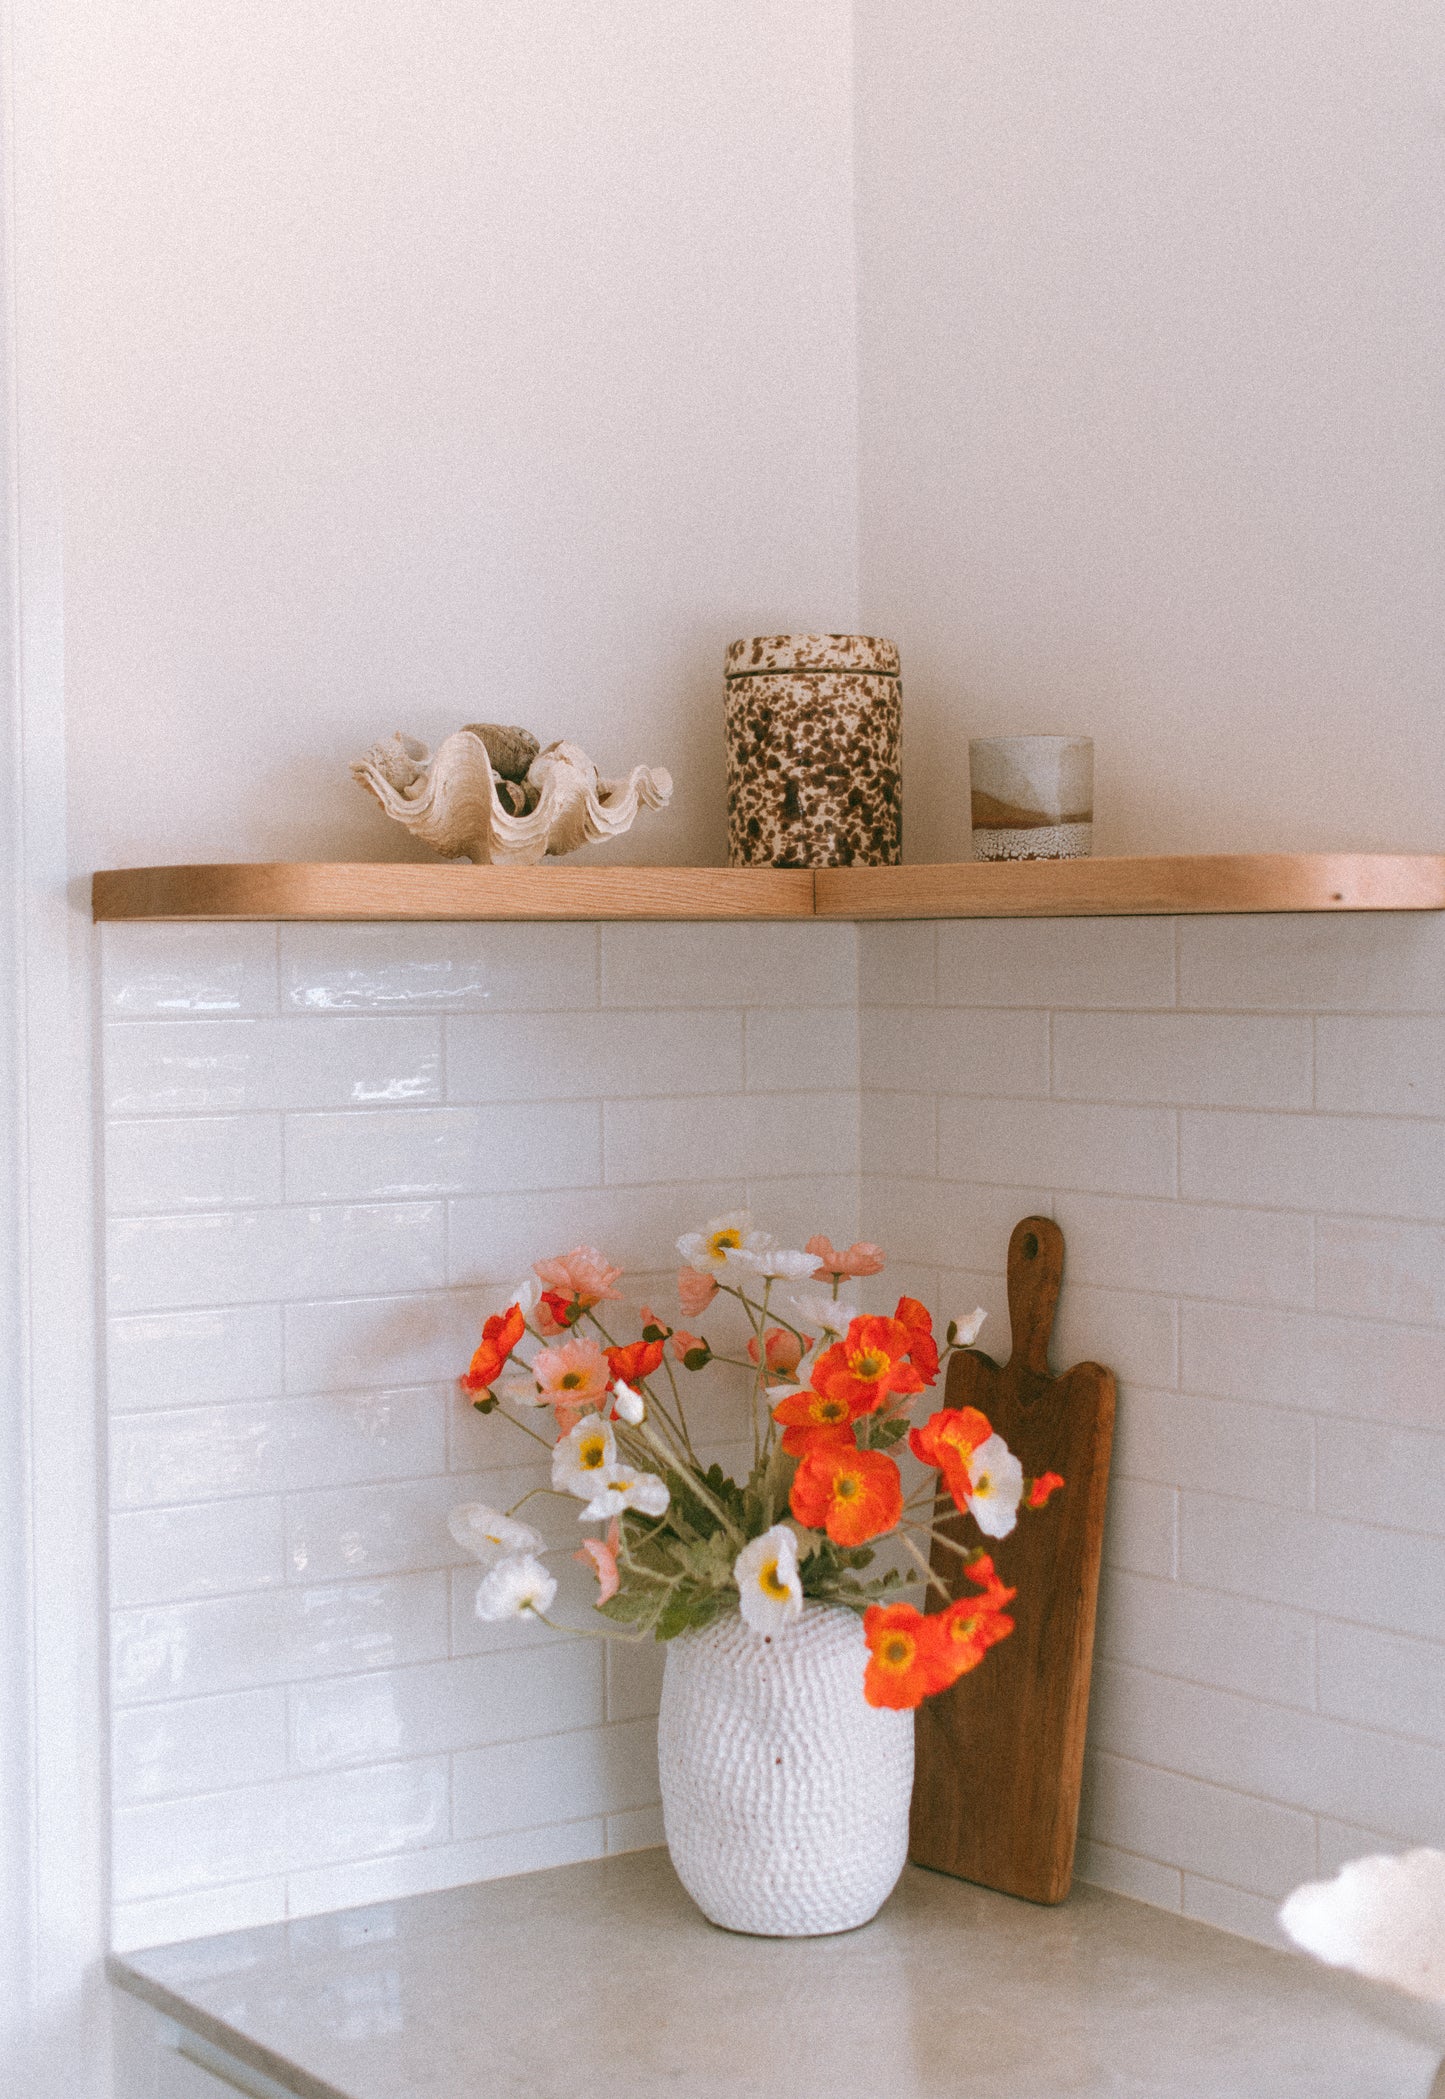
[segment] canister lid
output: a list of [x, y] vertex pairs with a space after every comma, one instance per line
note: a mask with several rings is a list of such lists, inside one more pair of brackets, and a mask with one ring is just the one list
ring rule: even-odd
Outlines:
[[899, 676], [899, 652], [893, 641], [869, 636], [840, 634], [790, 634], [739, 639], [727, 648], [725, 666], [727, 678], [799, 670], [858, 671], [876, 675]]

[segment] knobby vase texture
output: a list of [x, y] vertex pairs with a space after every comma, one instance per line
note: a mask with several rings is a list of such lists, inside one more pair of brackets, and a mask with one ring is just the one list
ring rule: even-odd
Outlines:
[[711, 1922], [735, 1931], [768, 1936], [811, 1936], [849, 1930], [869, 1921], [892, 1891], [906, 1861], [914, 1759], [913, 1713], [871, 1707], [862, 1695], [866, 1649], [861, 1621], [848, 1610], [808, 1605], [797, 1622], [768, 1637], [733, 1615], [668, 1643], [659, 1722], [659, 1760], [666, 1838], [674, 1866], [689, 1893]]

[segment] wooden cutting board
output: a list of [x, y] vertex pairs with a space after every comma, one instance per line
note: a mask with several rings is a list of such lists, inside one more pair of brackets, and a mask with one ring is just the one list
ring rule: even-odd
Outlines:
[[[1056, 1379], [1049, 1372], [1048, 1351], [1063, 1270], [1063, 1236], [1052, 1220], [1030, 1216], [1014, 1227], [1007, 1255], [1012, 1354], [1002, 1368], [976, 1349], [951, 1358], [945, 1404], [979, 1407], [1021, 1460], [1026, 1477], [1056, 1470], [1067, 1482], [1042, 1512], [1021, 1511], [1015, 1532], [999, 1543], [984, 1539], [1004, 1580], [1019, 1591], [1011, 1609], [1017, 1629], [951, 1689], [925, 1701], [916, 1714], [916, 1775], [912, 1806], [910, 1854], [915, 1863], [1038, 1902], [1059, 1903], [1071, 1885], [1090, 1680], [1096, 1602], [1115, 1403], [1115, 1376], [1097, 1364], [1084, 1362]], [[956, 1556], [936, 1546], [932, 1563], [954, 1594], [974, 1593]], [[981, 1537], [973, 1520], [955, 1514], [948, 1532], [975, 1546]]]

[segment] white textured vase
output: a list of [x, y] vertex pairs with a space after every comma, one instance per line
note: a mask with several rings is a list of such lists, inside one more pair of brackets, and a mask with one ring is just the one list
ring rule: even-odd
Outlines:
[[673, 1864], [686, 1890], [711, 1921], [730, 1930], [769, 1936], [805, 1936], [850, 1930], [868, 1921], [891, 1892], [906, 1860], [914, 1758], [913, 1713], [873, 1708], [863, 1698], [866, 1645], [859, 1617], [842, 1609], [808, 1605], [796, 1623], [766, 1638], [735, 1615], [668, 1643], [659, 1724], [659, 1758], [666, 1837]]

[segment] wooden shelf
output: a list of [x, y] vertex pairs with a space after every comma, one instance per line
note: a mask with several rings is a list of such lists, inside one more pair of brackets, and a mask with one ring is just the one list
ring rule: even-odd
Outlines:
[[1445, 855], [1283, 854], [1095, 858], [1061, 861], [950, 864], [820, 870], [815, 875], [816, 914], [831, 919], [899, 919], [945, 917], [1160, 915], [1445, 909]]
[[477, 867], [468, 865], [264, 863], [100, 871], [92, 878], [95, 920], [296, 921], [878, 919], [1445, 910], [1445, 855], [1305, 854], [1151, 857], [809, 870], [614, 866]]
[[96, 873], [93, 879], [93, 916], [98, 920], [426, 921], [459, 920], [657, 920], [799, 919], [813, 916], [813, 875], [808, 870], [558, 865], [519, 867], [397, 863], [258, 863], [135, 869]]

